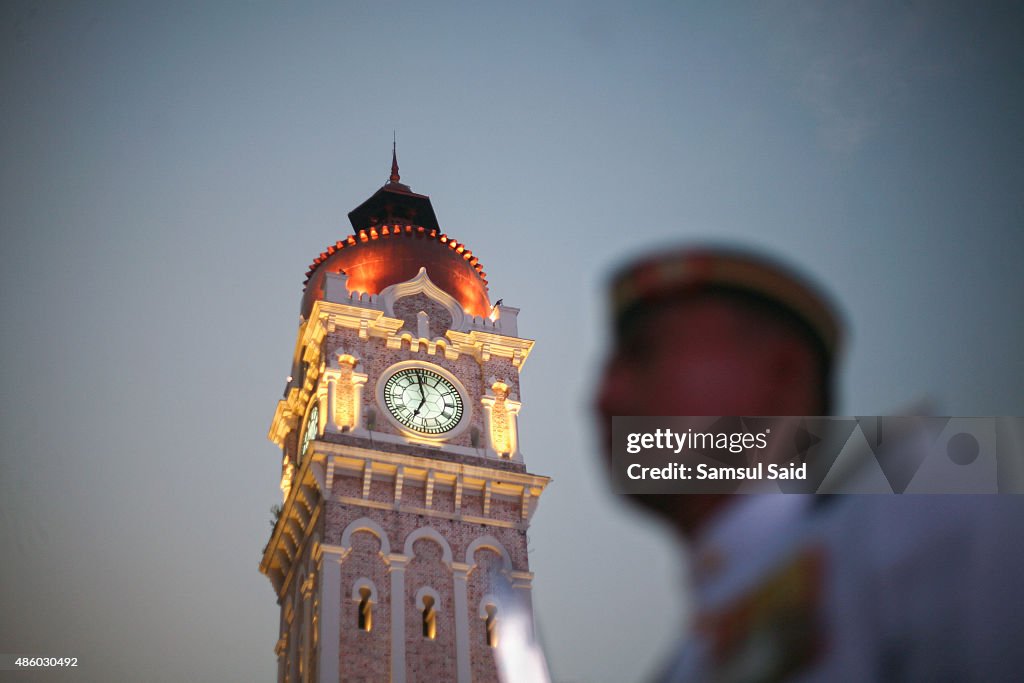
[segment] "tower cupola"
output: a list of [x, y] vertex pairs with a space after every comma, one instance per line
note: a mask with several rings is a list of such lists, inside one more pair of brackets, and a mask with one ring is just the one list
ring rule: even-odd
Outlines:
[[412, 192], [409, 186], [401, 183], [395, 149], [388, 182], [348, 214], [354, 233], [330, 246], [315, 259], [307, 271], [301, 314], [307, 318], [314, 301], [324, 299], [324, 279], [329, 272], [347, 274], [349, 290], [376, 295], [390, 285], [410, 280], [424, 267], [435, 284], [456, 299], [468, 315], [486, 317], [491, 311], [486, 276], [479, 260], [466, 246], [441, 231], [429, 197]]

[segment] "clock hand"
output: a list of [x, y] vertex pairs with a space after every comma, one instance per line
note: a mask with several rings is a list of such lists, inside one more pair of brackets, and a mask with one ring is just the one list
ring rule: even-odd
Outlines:
[[423, 384], [422, 377], [418, 372], [416, 375], [421, 395], [421, 400], [418, 406], [414, 411], [413, 415], [416, 416], [418, 415], [420, 410], [425, 402], [425, 393], [423, 388]]

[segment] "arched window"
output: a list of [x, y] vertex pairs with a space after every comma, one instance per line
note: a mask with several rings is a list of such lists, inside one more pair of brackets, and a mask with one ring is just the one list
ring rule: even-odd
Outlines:
[[374, 606], [378, 599], [377, 590], [370, 578], [362, 577], [355, 581], [352, 591], [351, 596], [356, 608], [355, 623], [359, 631], [368, 632], [372, 631]]
[[486, 643], [489, 647], [494, 648], [498, 646], [497, 614], [497, 610], [496, 606], [492, 604], [487, 604], [485, 608], [486, 615], [485, 620], [485, 631]]
[[357, 622], [359, 630], [369, 632], [372, 630], [372, 625], [373, 619], [371, 593], [370, 587], [363, 586], [359, 588], [360, 599], [358, 605], [358, 611]]
[[436, 590], [428, 586], [423, 586], [416, 593], [414, 603], [421, 614], [421, 626], [423, 639], [434, 641], [437, 637], [437, 611], [445, 609], [441, 597]]
[[426, 594], [423, 598], [422, 623], [422, 631], [424, 639], [433, 640], [436, 638], [436, 611], [434, 606], [435, 602], [433, 597]]

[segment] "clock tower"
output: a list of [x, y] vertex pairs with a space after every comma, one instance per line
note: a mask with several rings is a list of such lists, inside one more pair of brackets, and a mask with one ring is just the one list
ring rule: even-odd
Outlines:
[[268, 438], [282, 448], [282, 506], [259, 568], [271, 581], [279, 603], [278, 676], [279, 682], [394, 683], [497, 681], [495, 651], [513, 616], [532, 624], [527, 528], [548, 479], [527, 472], [518, 440], [519, 374], [535, 342], [518, 336], [516, 308], [491, 303], [483, 266], [466, 246], [442, 232], [429, 199], [401, 183], [394, 154], [389, 182], [348, 214], [354, 231], [326, 249], [313, 262], [307, 274], [291, 374], [273, 418]]

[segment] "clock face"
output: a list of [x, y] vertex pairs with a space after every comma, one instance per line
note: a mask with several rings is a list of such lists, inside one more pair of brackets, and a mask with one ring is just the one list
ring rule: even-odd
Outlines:
[[439, 374], [428, 369], [415, 367], [400, 370], [388, 378], [384, 388], [384, 400], [391, 415], [403, 425], [417, 432], [434, 435], [442, 434], [456, 428], [464, 413], [462, 397], [457, 388], [448, 380]]
[[306, 426], [302, 441], [300, 452], [300, 456], [304, 457], [308, 450], [311, 441], [317, 436], [318, 428], [318, 419], [319, 407], [315, 402], [308, 413]]

